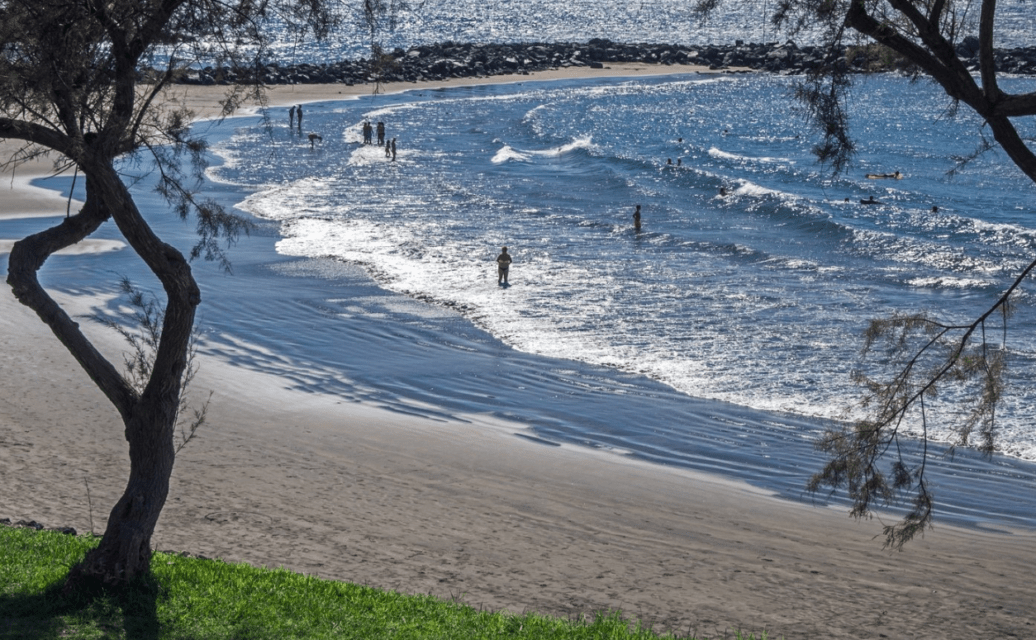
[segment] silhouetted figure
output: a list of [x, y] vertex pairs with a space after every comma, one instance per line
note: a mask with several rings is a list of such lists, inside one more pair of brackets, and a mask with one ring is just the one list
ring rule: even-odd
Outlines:
[[720, 196], [723, 197], [727, 196], [728, 194], [726, 187], [722, 186], [721, 187], [719, 193]]
[[931, 209], [931, 212], [934, 213], [938, 213], [940, 207], [933, 205]]
[[678, 158], [676, 165], [679, 166], [683, 165], [682, 164], [682, 159]]
[[380, 121], [377, 124], [377, 132], [378, 142], [379, 146], [385, 142], [385, 126], [384, 122]]
[[309, 133], [308, 138], [311, 144], [311, 149], [315, 148], [315, 141], [321, 141], [322, 143], [322, 138], [319, 134], [313, 133]]
[[365, 121], [362, 127], [363, 139], [363, 145], [368, 145], [372, 143], [372, 129], [371, 125], [369, 121]]
[[391, 157], [391, 143], [386, 141], [385, 146], [385, 157]]
[[299, 105], [296, 112], [297, 118], [297, 130], [300, 135], [302, 131], [303, 108]]
[[498, 285], [504, 285], [508, 284], [508, 279], [509, 267], [512, 262], [512, 259], [505, 245], [496, 259], [498, 266]]
[[289, 128], [294, 130], [296, 107], [292, 106], [289, 111]]
[[881, 204], [879, 201], [875, 200], [874, 196], [872, 195], [865, 200], [860, 200], [860, 204], [870, 205]]
[[397, 153], [396, 138], [394, 137], [391, 141], [391, 156], [393, 162], [394, 160], [395, 162]]
[[672, 160], [671, 158], [667, 158], [667, 165], [673, 165]]
[[637, 204], [633, 216], [634, 225], [635, 231], [641, 231], [641, 205]]

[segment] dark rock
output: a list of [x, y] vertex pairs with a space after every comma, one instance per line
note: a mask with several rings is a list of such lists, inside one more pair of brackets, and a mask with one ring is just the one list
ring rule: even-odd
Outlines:
[[[717, 70], [737, 67], [787, 74], [804, 73], [824, 65], [828, 51], [810, 46], [798, 47], [795, 42], [747, 43], [740, 40], [732, 45], [694, 47], [682, 45], [633, 44], [594, 38], [585, 43], [470, 44], [449, 42], [392, 50], [389, 66], [375, 71], [368, 60], [362, 59], [318, 65], [304, 63], [293, 65], [268, 64], [256, 70], [212, 68], [187, 71], [179, 81], [186, 84], [222, 84], [251, 79], [257, 73], [266, 84], [329, 83], [355, 84], [376, 81], [417, 81], [530, 72], [562, 67], [583, 66], [602, 68], [609, 63], [698, 64]], [[997, 51], [995, 59], [998, 70], [1028, 74], [1036, 74], [1036, 47]], [[961, 41], [957, 50], [970, 70], [977, 64], [978, 40], [972, 36]], [[843, 56], [829, 63], [858, 73], [869, 69], [857, 59], [856, 66], [848, 66]]]
[[978, 54], [980, 42], [977, 36], [967, 36], [958, 44], [956, 50], [959, 56], [963, 58], [972, 58]]

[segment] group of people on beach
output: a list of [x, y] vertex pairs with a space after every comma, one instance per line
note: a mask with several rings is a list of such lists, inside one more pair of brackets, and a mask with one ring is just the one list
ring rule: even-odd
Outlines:
[[303, 109], [301, 105], [294, 105], [289, 110], [289, 129], [296, 129], [299, 134], [302, 134]]
[[[362, 126], [363, 140], [363, 145], [369, 145], [374, 144], [373, 140], [376, 131], [378, 147], [384, 146], [385, 157], [395, 161], [397, 157], [397, 145], [395, 136], [390, 140], [386, 140], [386, 132], [385, 123], [381, 121], [377, 122], [376, 127], [366, 120]], [[289, 129], [295, 131], [301, 135], [302, 131], [303, 109], [301, 105], [294, 105], [289, 110]], [[322, 137], [316, 133], [309, 133], [308, 137], [312, 149], [317, 141], [322, 141]]]
[[385, 123], [382, 121], [377, 122], [376, 127], [371, 125], [370, 121], [365, 121], [362, 127], [363, 145], [369, 145], [373, 144], [373, 138], [376, 130], [377, 138], [377, 144], [379, 147], [384, 146], [385, 150], [385, 156], [390, 158], [395, 162], [397, 153], [396, 140], [394, 136], [390, 141], [386, 141], [386, 134]]

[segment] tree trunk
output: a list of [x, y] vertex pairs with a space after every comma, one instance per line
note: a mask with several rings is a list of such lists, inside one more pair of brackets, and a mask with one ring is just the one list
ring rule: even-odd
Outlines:
[[173, 436], [178, 398], [165, 397], [146, 404], [143, 399], [126, 425], [126, 432], [130, 453], [130, 476], [123, 495], [111, 511], [105, 532], [99, 546], [88, 553], [84, 560], [70, 572], [65, 588], [76, 588], [90, 582], [99, 582], [107, 586], [116, 586], [130, 582], [137, 576], [148, 573], [151, 556], [151, 538], [163, 507], [167, 498], [175, 454]]
[[151, 538], [167, 496], [175, 455], [174, 432], [196, 308], [200, 301], [200, 292], [185, 258], [179, 251], [161, 241], [144, 221], [124, 184], [109, 164], [94, 173], [101, 198], [107, 205], [122, 234], [163, 284], [167, 299], [160, 340], [151, 375], [145, 388], [129, 411], [123, 412], [131, 464], [129, 481], [122, 497], [112, 510], [102, 542], [70, 573], [68, 586], [72, 587], [82, 579], [97, 580], [110, 585], [124, 584], [149, 571]]
[[[130, 457], [130, 477], [123, 495], [111, 512], [101, 544], [69, 573], [66, 589], [74, 589], [89, 583], [120, 586], [149, 571], [151, 537], [167, 497], [175, 455], [174, 432], [193, 324], [200, 293], [185, 257], [177, 250], [161, 241], [146, 223], [109, 159], [81, 167], [87, 178], [87, 199], [82, 211], [58, 225], [16, 243], [10, 255], [8, 280], [18, 300], [34, 309], [118, 410], [124, 422]], [[99, 353], [38, 282], [37, 272], [50, 255], [85, 238], [110, 216], [115, 221], [126, 240], [161, 281], [167, 297], [161, 335], [151, 374], [144, 390], [134, 389], [110, 362]]]

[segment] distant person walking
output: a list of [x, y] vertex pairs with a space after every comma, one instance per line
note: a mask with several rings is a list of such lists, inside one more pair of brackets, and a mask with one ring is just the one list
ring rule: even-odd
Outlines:
[[379, 146], [385, 142], [385, 125], [383, 121], [379, 121], [377, 124], [377, 132], [378, 142]]
[[391, 139], [391, 156], [393, 162], [394, 160], [395, 162], [397, 153], [396, 138]]
[[297, 108], [297, 131], [301, 134], [302, 130], [303, 110], [300, 104]]
[[294, 130], [295, 122], [296, 107], [292, 106], [289, 111], [289, 128]]
[[637, 204], [633, 216], [634, 225], [635, 231], [641, 231], [641, 205]]
[[511, 256], [508, 252], [508, 249], [505, 245], [496, 259], [498, 266], [498, 285], [504, 285], [508, 284], [508, 279], [509, 267], [512, 262]]

